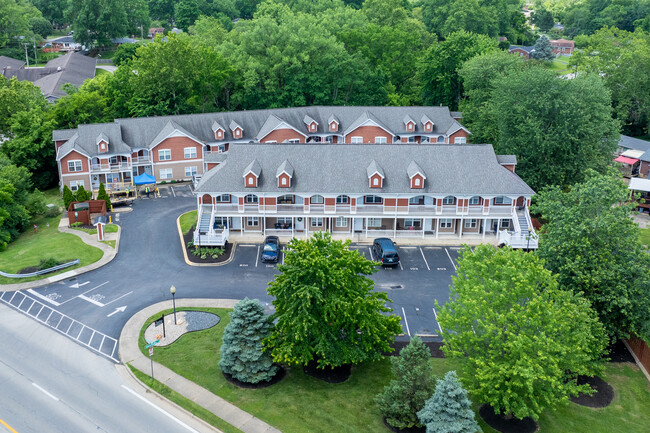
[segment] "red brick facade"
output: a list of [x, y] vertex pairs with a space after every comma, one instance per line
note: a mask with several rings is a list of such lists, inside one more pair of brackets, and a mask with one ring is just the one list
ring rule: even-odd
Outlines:
[[[88, 158], [85, 156], [75, 151], [73, 151], [61, 159], [61, 173], [64, 174], [71, 174], [69, 173], [75, 174], [86, 173], [86, 177], [89, 171], [88, 162]], [[68, 168], [68, 162], [75, 160], [81, 160], [81, 167], [82, 167], [81, 171], [77, 171], [71, 172]]]
[[352, 143], [352, 137], [362, 137], [362, 143], [375, 143], [376, 137], [385, 137], [387, 143], [392, 143], [393, 139], [392, 135], [383, 129], [379, 127], [375, 126], [362, 126], [349, 133], [345, 137], [345, 143]]
[[[202, 145], [191, 139], [186, 137], [172, 137], [164, 140], [152, 149], [153, 155], [153, 163], [166, 162], [170, 162], [170, 161], [182, 163], [186, 159], [184, 155], [185, 148], [194, 148], [196, 151], [196, 157], [188, 158], [187, 159], [203, 159]], [[160, 158], [160, 151], [167, 149], [171, 150], [171, 160], [161, 161]]]
[[271, 142], [275, 142], [280, 143], [291, 140], [297, 140], [301, 143], [305, 143], [305, 136], [292, 129], [286, 128], [278, 129], [271, 132], [261, 139], [260, 138], [260, 142], [266, 143]]

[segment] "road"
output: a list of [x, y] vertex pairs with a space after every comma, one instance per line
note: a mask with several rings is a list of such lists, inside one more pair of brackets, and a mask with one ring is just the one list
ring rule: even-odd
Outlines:
[[23, 433], [89, 432], [94, 431], [122, 433], [131, 432], [197, 432], [201, 427], [174, 408], [164, 409], [146, 400], [124, 381], [117, 371], [115, 364], [86, 350], [69, 339], [5, 305], [0, 305], [0, 390], [0, 432]]
[[[181, 213], [195, 209], [195, 200], [186, 184], [161, 188], [163, 198], [137, 200], [130, 213], [121, 213], [117, 222], [122, 228], [119, 252], [114, 260], [100, 269], [44, 287], [16, 293], [12, 292], [0, 293], [0, 301], [13, 306], [84, 345], [117, 362], [117, 339], [123, 326], [131, 315], [143, 308], [158, 302], [172, 299], [169, 289], [172, 284], [177, 288], [176, 296], [180, 298], [258, 298], [271, 310], [271, 299], [266, 292], [266, 287], [277, 271], [275, 266], [258, 263], [258, 244], [238, 245], [234, 260], [226, 266], [214, 267], [192, 267], [185, 264], [179, 241], [176, 220]], [[405, 337], [417, 334], [437, 338], [439, 331], [434, 309], [435, 301], [446, 302], [460, 247], [412, 247], [398, 244], [402, 264], [395, 268], [382, 268], [373, 276], [377, 289], [388, 292], [395, 313], [401, 317]], [[368, 245], [352, 245], [362, 254], [370, 258]]]

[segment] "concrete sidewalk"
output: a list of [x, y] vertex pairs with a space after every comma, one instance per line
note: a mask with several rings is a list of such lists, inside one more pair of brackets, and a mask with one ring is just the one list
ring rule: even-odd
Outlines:
[[58, 229], [60, 232], [72, 234], [79, 237], [82, 241], [88, 245], [98, 248], [103, 251], [102, 257], [94, 263], [43, 279], [21, 283], [2, 285], [1, 291], [14, 291], [28, 289], [48, 285], [52, 283], [74, 277], [81, 274], [91, 271], [105, 265], [114, 259], [118, 252], [121, 233], [121, 228], [118, 224], [118, 231], [115, 233], [105, 233], [105, 240], [112, 240], [116, 241], [115, 248], [105, 243], [98, 241], [96, 235], [91, 235], [80, 230], [73, 229], [68, 227], [69, 221], [67, 217], [62, 217], [60, 221]]
[[[258, 419], [195, 383], [188, 380], [154, 361], [154, 375], [155, 379], [194, 402], [245, 433], [281, 433], [279, 430]], [[122, 330], [119, 341], [119, 357], [124, 364], [128, 363], [147, 375], [151, 370], [151, 362], [149, 358], [142, 354], [138, 346], [138, 342], [140, 331], [147, 319], [165, 309], [170, 307], [169, 301], [165, 301], [150, 306], [140, 311], [131, 317]], [[176, 299], [176, 307], [195, 307], [232, 308], [239, 300], [227, 299]], [[145, 386], [134, 377], [133, 377], [141, 386]]]

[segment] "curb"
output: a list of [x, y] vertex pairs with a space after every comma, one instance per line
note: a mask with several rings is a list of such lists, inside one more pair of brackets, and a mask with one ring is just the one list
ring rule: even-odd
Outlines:
[[100, 249], [105, 252], [101, 258], [95, 262], [82, 267], [78, 268], [49, 277], [28, 282], [2, 285], [0, 285], [0, 290], [5, 291], [16, 291], [44, 286], [69, 278], [86, 273], [99, 268], [109, 263], [115, 258], [118, 253], [122, 230], [120, 225], [115, 224], [118, 228], [116, 243], [114, 249], [107, 244], [104, 245], [111, 250], [106, 251], [99, 247], [87, 243], [84, 239], [76, 230], [66, 231], [59, 230], [60, 232], [74, 235], [79, 237], [87, 245]]
[[195, 263], [190, 261], [187, 254], [187, 248], [185, 248], [183, 235], [182, 230], [180, 224], [180, 217], [186, 214], [194, 211], [189, 211], [180, 215], [177, 219], [177, 228], [179, 235], [180, 241], [185, 263], [190, 266], [201, 267], [214, 267], [223, 266], [229, 264], [234, 258], [235, 253], [237, 245], [237, 242], [231, 242], [233, 245], [230, 256], [230, 258], [223, 262], [219, 263]]

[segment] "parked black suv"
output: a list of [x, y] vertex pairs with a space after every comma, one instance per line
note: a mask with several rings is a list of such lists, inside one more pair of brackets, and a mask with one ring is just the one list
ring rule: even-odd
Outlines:
[[392, 240], [388, 238], [378, 238], [373, 241], [372, 251], [374, 259], [379, 262], [384, 266], [395, 266], [399, 264], [399, 256], [396, 248]]

